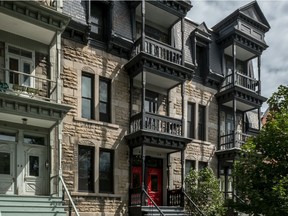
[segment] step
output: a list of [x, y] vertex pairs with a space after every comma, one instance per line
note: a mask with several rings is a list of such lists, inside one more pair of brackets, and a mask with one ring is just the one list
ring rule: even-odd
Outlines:
[[[185, 216], [187, 215], [182, 207], [170, 206], [158, 206], [162, 213], [168, 216]], [[157, 209], [153, 206], [143, 206], [141, 209], [145, 216], [146, 215], [154, 215], [156, 216], [161, 215]]]
[[3, 216], [43, 216], [67, 216], [67, 213], [65, 212], [57, 212], [45, 211], [24, 211], [26, 212], [14, 210], [15, 211], [8, 211], [8, 212], [0, 210], [0, 215]]
[[62, 203], [62, 199], [58, 197], [44, 196], [32, 196], [4, 195], [0, 195], [0, 216], [43, 216], [66, 216], [66, 212]]

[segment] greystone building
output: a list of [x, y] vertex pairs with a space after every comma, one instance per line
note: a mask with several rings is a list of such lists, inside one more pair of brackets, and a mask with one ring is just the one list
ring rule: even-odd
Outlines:
[[60, 0], [56, 1], [0, 1], [0, 211], [0, 215], [65, 215], [71, 212], [75, 215], [141, 215], [145, 213], [184, 213], [185, 185], [185, 175], [191, 169], [200, 170], [209, 165], [220, 180], [220, 187], [226, 199], [233, 197], [231, 171], [240, 148], [249, 136], [256, 134], [260, 127], [260, 107], [266, 99], [261, 94], [261, 54], [268, 47], [263, 38], [270, 27], [257, 2], [252, 2], [236, 10], [210, 29], [204, 23], [196, 23], [185, 17], [192, 6], [191, 1], [127, 1]]

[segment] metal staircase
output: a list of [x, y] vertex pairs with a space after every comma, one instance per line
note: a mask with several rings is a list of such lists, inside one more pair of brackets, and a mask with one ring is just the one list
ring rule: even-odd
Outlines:
[[62, 198], [57, 197], [39, 196], [33, 196], [4, 195], [0, 195], [0, 216], [41, 216], [66, 216], [66, 212], [63, 205], [62, 204]]

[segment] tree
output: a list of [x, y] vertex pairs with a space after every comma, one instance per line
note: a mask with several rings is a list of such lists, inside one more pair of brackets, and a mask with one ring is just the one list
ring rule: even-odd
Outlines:
[[[213, 172], [211, 168], [204, 168], [198, 172], [192, 169], [190, 171], [188, 175], [185, 180], [185, 184], [186, 192], [188, 195], [203, 213], [208, 216], [220, 216], [224, 215], [224, 210], [223, 203], [224, 205], [224, 200], [222, 192], [220, 192], [219, 187], [219, 182]], [[197, 213], [195, 207], [188, 202], [188, 210], [193, 213]]]
[[270, 112], [266, 123], [256, 137], [251, 138], [248, 142], [243, 145], [241, 154], [238, 161], [235, 164], [233, 173], [235, 181], [235, 188], [238, 195], [241, 199], [236, 199], [236, 209], [242, 212], [251, 213], [255, 215], [278, 216], [288, 215], [288, 87], [281, 85], [268, 101]]

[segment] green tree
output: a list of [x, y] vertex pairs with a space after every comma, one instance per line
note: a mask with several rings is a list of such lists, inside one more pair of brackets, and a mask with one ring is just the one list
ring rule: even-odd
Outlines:
[[239, 159], [235, 164], [233, 173], [235, 181], [235, 188], [238, 195], [241, 199], [236, 199], [236, 209], [242, 212], [258, 215], [273, 216], [279, 216], [288, 215], [288, 86], [279, 86], [278, 91], [274, 93], [268, 101], [268, 104], [270, 108], [270, 114], [265, 125], [264, 125], [257, 136], [250, 139], [242, 148], [242, 152]]
[[[224, 200], [223, 195], [219, 189], [219, 182], [211, 168], [204, 168], [198, 172], [192, 169], [190, 171], [188, 175], [185, 180], [185, 189], [187, 194], [204, 214], [208, 216], [222, 216], [224, 212], [224, 206], [223, 208]], [[189, 211], [192, 212], [197, 213], [197, 212], [194, 206], [188, 203], [187, 202]]]

